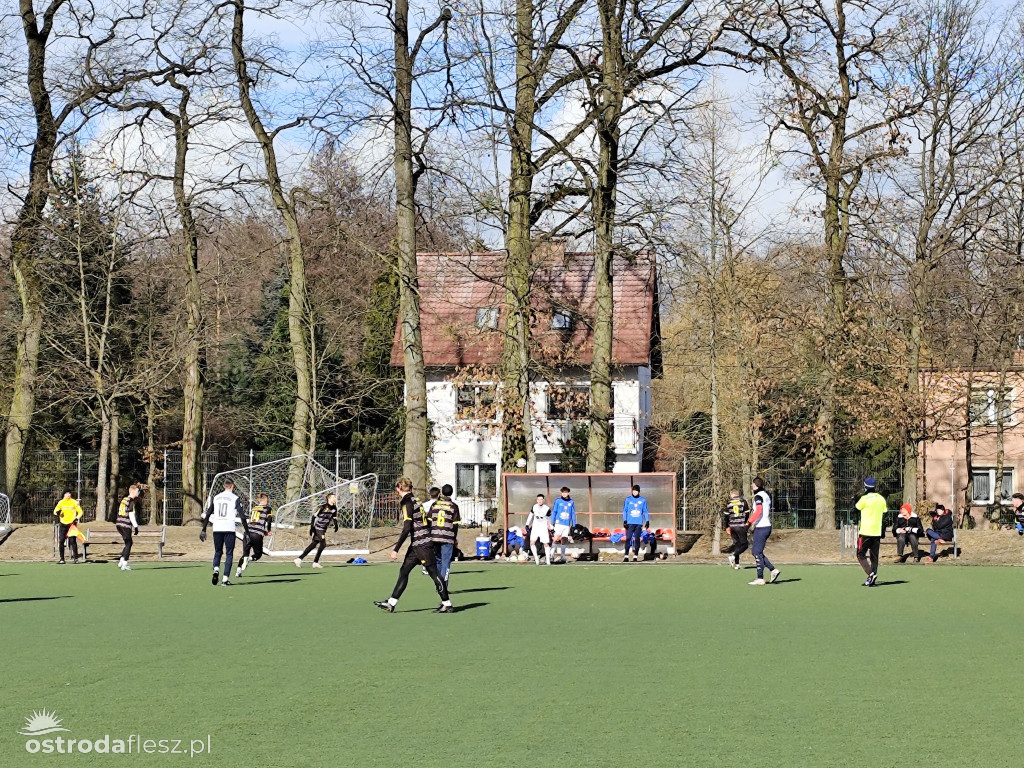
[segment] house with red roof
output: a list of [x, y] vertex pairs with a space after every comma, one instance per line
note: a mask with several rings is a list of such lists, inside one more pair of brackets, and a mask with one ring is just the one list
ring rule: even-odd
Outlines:
[[[428, 417], [432, 430], [432, 483], [452, 483], [465, 518], [476, 519], [497, 499], [502, 463], [501, 417], [498, 393], [505, 327], [504, 252], [478, 253], [422, 253], [418, 255], [422, 337], [427, 375]], [[568, 471], [562, 452], [577, 427], [588, 423], [590, 390], [589, 369], [592, 361], [595, 288], [593, 253], [566, 251], [560, 244], [537, 250], [531, 287], [531, 403], [538, 472]], [[636, 473], [643, 469], [644, 441], [651, 417], [651, 380], [660, 374], [660, 339], [655, 262], [648, 254], [615, 259], [613, 270], [613, 451], [615, 472]], [[397, 324], [390, 363], [402, 366], [401, 325]]]

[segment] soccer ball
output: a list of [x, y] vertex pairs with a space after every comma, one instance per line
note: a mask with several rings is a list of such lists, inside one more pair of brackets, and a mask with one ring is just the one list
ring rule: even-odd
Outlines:
[[527, 560], [527, 556], [524, 552], [520, 552], [517, 558], [519, 562], [524, 562]]

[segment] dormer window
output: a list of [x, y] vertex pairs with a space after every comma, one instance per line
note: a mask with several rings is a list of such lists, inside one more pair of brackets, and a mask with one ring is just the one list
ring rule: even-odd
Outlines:
[[489, 307], [482, 307], [477, 309], [476, 318], [476, 327], [479, 329], [496, 329], [498, 326], [498, 318], [499, 312], [498, 307], [491, 306]]
[[573, 329], [573, 319], [570, 311], [555, 309], [552, 316], [551, 327], [553, 330], [568, 331]]

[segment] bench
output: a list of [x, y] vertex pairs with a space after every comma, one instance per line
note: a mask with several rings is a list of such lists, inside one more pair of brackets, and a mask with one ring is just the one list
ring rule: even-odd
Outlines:
[[[87, 561], [88, 547], [92, 545], [112, 545], [123, 546], [123, 539], [115, 526], [91, 526], [85, 530], [86, 539], [81, 542], [83, 553], [83, 560]], [[133, 535], [133, 544], [156, 544], [158, 551], [158, 556], [161, 560], [165, 542], [166, 534], [164, 527], [140, 527], [138, 533]]]
[[[840, 552], [843, 556], [849, 551], [856, 552], [858, 533], [858, 525], [843, 525], [840, 532]], [[953, 549], [953, 558], [958, 560], [959, 552], [956, 527], [954, 528], [952, 541], [941, 540], [937, 541], [937, 555], [939, 548], [952, 545]], [[926, 556], [930, 549], [931, 540], [925, 535], [919, 538], [918, 549], [924, 553], [922, 557]], [[882, 536], [881, 545], [890, 545], [895, 549], [897, 545], [897, 538], [890, 533]], [[908, 541], [906, 552], [911, 548]], [[887, 530], [891, 531], [891, 527]]]

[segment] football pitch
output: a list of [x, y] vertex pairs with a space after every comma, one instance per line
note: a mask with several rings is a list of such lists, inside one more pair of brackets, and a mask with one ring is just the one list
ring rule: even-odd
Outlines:
[[[531, 566], [471, 563], [457, 563], [450, 580], [457, 614], [434, 615], [437, 599], [429, 580], [416, 571], [395, 615], [380, 612], [371, 603], [390, 594], [397, 565], [333, 566], [318, 572], [278, 563], [256, 563], [235, 587], [211, 587], [206, 564], [138, 563], [130, 574], [112, 565], [0, 564], [0, 646], [3, 685], [0, 701], [0, 766], [79, 765], [338, 766], [721, 766], [777, 768], [792, 766], [1021, 766], [1023, 722], [1024, 569], [939, 566], [883, 566], [878, 587], [865, 589], [857, 567], [784, 567], [778, 585], [748, 587], [753, 571], [671, 564]], [[133, 754], [43, 753], [43, 741], [59, 738], [131, 746]], [[33, 737], [25, 718], [46, 709], [68, 730]]]

